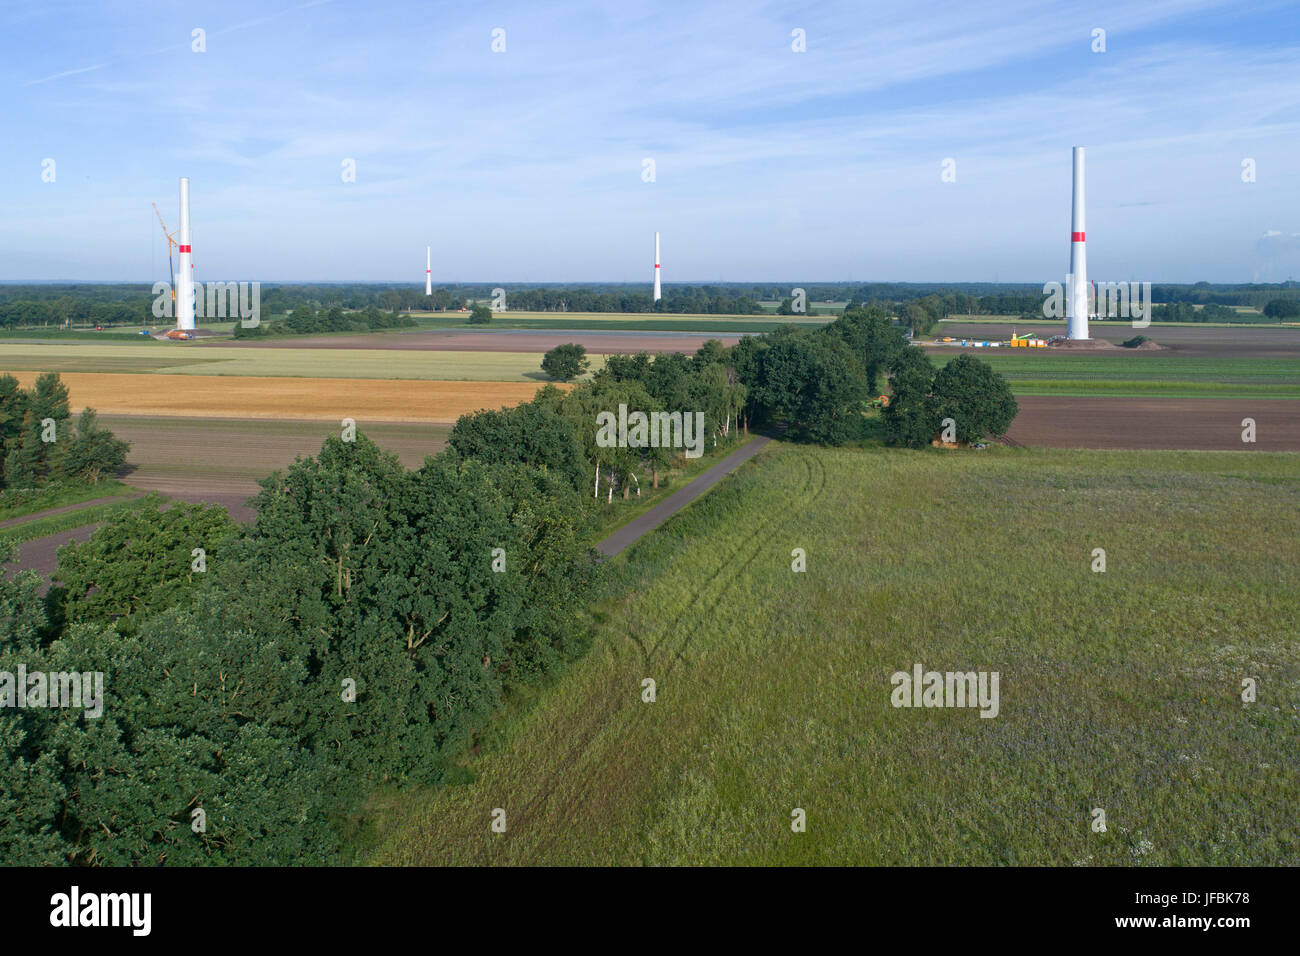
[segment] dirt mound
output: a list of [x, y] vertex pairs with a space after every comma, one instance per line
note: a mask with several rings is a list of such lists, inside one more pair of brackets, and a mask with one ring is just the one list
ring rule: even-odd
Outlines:
[[1162, 350], [1165, 348], [1152, 340], [1149, 339], [1131, 348], [1138, 350], [1145, 350], [1149, 351], [1154, 350]]

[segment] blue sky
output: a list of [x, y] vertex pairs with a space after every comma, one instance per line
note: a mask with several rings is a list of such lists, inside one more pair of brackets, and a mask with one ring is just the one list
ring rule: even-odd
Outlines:
[[[436, 281], [649, 281], [653, 231], [662, 232], [664, 281], [1060, 281], [1068, 264], [1070, 146], [1087, 145], [1089, 275], [1100, 280], [1249, 282], [1300, 276], [1300, 9], [1286, 3], [1132, 2], [611, 3], [221, 2], [41, 3], [0, 4], [0, 280], [146, 280], [166, 277], [166, 249], [150, 203], [157, 200], [170, 229], [178, 225], [178, 177], [191, 177], [196, 275], [202, 279], [423, 281], [425, 243], [432, 243]], [[206, 53], [191, 52], [193, 29], [206, 30]], [[505, 53], [491, 52], [493, 28], [505, 29]], [[791, 51], [793, 29], [806, 31], [806, 53]], [[656, 182], [642, 182], [642, 159], [655, 160]], [[1093, 53], [1093, 29], [1106, 30], [1106, 52]], [[1255, 160], [1256, 182], [1242, 183], [1243, 159]], [[43, 159], [55, 160], [55, 182], [41, 181]], [[356, 182], [342, 182], [342, 163], [355, 160]], [[946, 158], [955, 160], [956, 182], [940, 179]]]

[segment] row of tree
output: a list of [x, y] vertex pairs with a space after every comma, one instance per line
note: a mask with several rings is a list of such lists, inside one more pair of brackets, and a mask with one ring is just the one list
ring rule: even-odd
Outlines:
[[65, 296], [54, 300], [19, 300], [0, 304], [0, 326], [8, 328], [34, 328], [62, 326], [69, 322], [79, 326], [100, 326], [137, 325], [156, 322], [151, 313], [152, 297], [135, 297], [129, 302], [97, 302]]
[[[980, 283], [787, 283], [677, 283], [665, 287], [662, 300], [653, 302], [646, 283], [587, 283], [579, 285], [533, 285], [518, 283], [462, 283], [440, 286], [429, 297], [414, 283], [262, 283], [261, 300], [263, 314], [289, 314], [302, 305], [325, 313], [335, 308], [352, 312], [375, 308], [387, 312], [420, 311], [468, 311], [472, 303], [490, 301], [498, 289], [504, 290], [507, 307], [525, 311], [726, 314], [762, 314], [760, 303], [792, 300], [795, 286], [804, 289], [808, 312], [825, 311], [847, 301], [847, 312], [866, 306], [883, 306], [916, 331], [924, 331], [925, 321], [950, 315], [983, 314], [1042, 316], [1042, 284]], [[0, 327], [12, 328], [96, 324], [105, 325], [154, 324], [152, 285], [142, 284], [0, 284]], [[1151, 289], [1154, 302], [1266, 308], [1273, 302], [1300, 303], [1300, 283], [1254, 284], [1212, 284], [1203, 282], [1190, 285], [1157, 284]], [[793, 301], [785, 309], [781, 314], [793, 314]]]
[[[1188, 302], [1176, 302], [1165, 305], [1157, 305], [1152, 309], [1151, 320], [1157, 322], [1216, 323], [1244, 323], [1274, 321], [1282, 316], [1271, 315], [1266, 311], [1262, 316], [1255, 313], [1242, 313], [1230, 307], [1213, 303], [1198, 307]], [[1285, 307], [1292, 306], [1296, 307], [1296, 314], [1300, 314], [1300, 303], [1292, 303], [1286, 300], [1278, 300]]]
[[68, 480], [94, 484], [117, 473], [124, 464], [130, 444], [119, 439], [100, 424], [93, 409], [86, 408], [72, 427], [68, 390], [57, 373], [47, 372], [39, 375], [30, 389], [23, 389], [17, 379], [9, 374], [0, 375], [0, 488], [7, 490], [39, 487], [50, 482]]
[[[658, 412], [703, 412], [707, 439], [711, 446], [747, 431], [750, 424], [783, 426], [793, 439], [836, 445], [864, 437], [870, 428], [866, 415], [887, 373], [895, 391], [884, 416], [888, 443], [916, 447], [943, 436], [945, 419], [954, 420], [953, 442], [972, 442], [1004, 433], [1018, 410], [1006, 381], [985, 363], [963, 354], [938, 373], [922, 349], [913, 347], [885, 308], [858, 308], [819, 328], [785, 326], [769, 334], [743, 337], [729, 349], [711, 340], [690, 357], [675, 353], [608, 356], [602, 370], [564, 395], [548, 389], [530, 404], [502, 412], [463, 418], [452, 435], [453, 445], [467, 432], [490, 426], [502, 455], [522, 442], [511, 430], [527, 420], [536, 429], [535, 415], [552, 409], [571, 424], [582, 464], [574, 465], [573, 442], [566, 440], [566, 471], [578, 484], [599, 487], [602, 475], [625, 495], [648, 473], [654, 485], [673, 453], [653, 446], [603, 447], [598, 440], [597, 416], [623, 408], [649, 416]], [[576, 377], [586, 370], [585, 350], [570, 343], [552, 350], [543, 359], [542, 368], [560, 381]], [[479, 433], [473, 449], [491, 444]]]
[[411, 471], [360, 434], [353, 440], [329, 439], [318, 454], [264, 480], [253, 525], [238, 529], [221, 508], [185, 505], [139, 511], [112, 521], [86, 542], [61, 548], [51, 596], [41, 602], [34, 573], [0, 581], [0, 672], [102, 672], [102, 718], [78, 709], [0, 708], [0, 858], [10, 863], [161, 864], [335, 862], [368, 793], [383, 782], [439, 783], [503, 697], [507, 683], [532, 681], [582, 652], [587, 636], [579, 615], [596, 570], [590, 551], [590, 508], [565, 476], [526, 464], [494, 463], [450, 448]]
[[394, 312], [386, 312], [372, 306], [353, 312], [346, 312], [339, 307], [318, 311], [307, 305], [300, 305], [282, 318], [264, 320], [254, 327], [244, 327], [241, 323], [237, 323], [234, 330], [234, 338], [250, 338], [276, 334], [289, 334], [300, 335], [339, 332], [364, 332], [416, 326], [416, 321], [409, 316]]

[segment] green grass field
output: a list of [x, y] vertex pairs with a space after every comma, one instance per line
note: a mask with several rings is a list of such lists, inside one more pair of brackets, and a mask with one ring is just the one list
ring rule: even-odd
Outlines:
[[[590, 654], [542, 690], [522, 696], [464, 764], [465, 783], [432, 791], [407, 786], [371, 798], [366, 862], [415, 864], [1299, 864], [1300, 746], [1300, 456], [1279, 454], [990, 450], [961, 453], [821, 449], [775, 444], [613, 565]], [[920, 663], [928, 670], [997, 671], [1001, 713], [989, 720], [970, 709], [902, 709], [891, 706], [891, 674]], [[1258, 702], [1241, 702], [1242, 678], [1258, 680]], [[807, 573], [791, 573], [793, 548], [806, 549]], [[642, 679], [657, 681], [657, 702], [642, 703]], [[1090, 570], [1094, 548], [1106, 549], [1106, 573]], [[506, 810], [506, 833], [489, 829], [495, 807]], [[807, 832], [791, 832], [793, 809], [807, 812]], [[1092, 833], [1093, 808], [1105, 810], [1107, 832]]]

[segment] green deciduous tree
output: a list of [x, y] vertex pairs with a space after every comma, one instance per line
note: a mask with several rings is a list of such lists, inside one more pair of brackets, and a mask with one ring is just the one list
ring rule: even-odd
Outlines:
[[935, 372], [933, 364], [920, 347], [906, 347], [895, 356], [889, 367], [892, 398], [883, 416], [887, 444], [909, 447], [922, 447], [931, 441], [937, 429], [938, 418], [930, 393]]
[[545, 353], [540, 367], [552, 378], [563, 382], [567, 382], [585, 373], [590, 364], [586, 356], [586, 348], [580, 344], [570, 343], [557, 346]]
[[951, 361], [936, 374], [932, 387], [932, 395], [939, 420], [953, 418], [956, 437], [959, 442], [977, 442], [989, 436], [1002, 436], [1018, 412], [1018, 405], [1005, 379], [987, 364], [968, 354], [962, 354]]
[[58, 443], [54, 468], [63, 477], [94, 484], [117, 473], [124, 466], [130, 443], [115, 437], [112, 432], [100, 425], [95, 410], [86, 407], [79, 417], [75, 429], [72, 434]]
[[[585, 487], [588, 469], [574, 424], [560, 414], [555, 398], [541, 395], [534, 401], [500, 411], [481, 411], [462, 415], [448, 437], [448, 443], [461, 457], [474, 457], [491, 464], [525, 464], [556, 474], [576, 488]], [[561, 394], [552, 386], [547, 386], [557, 397]]]
[[839, 338], [805, 331], [784, 330], [771, 337], [768, 348], [759, 354], [755, 385], [751, 387], [750, 395], [769, 417], [790, 423], [794, 436], [820, 443], [836, 445], [860, 435], [863, 429], [862, 406], [867, 391], [864, 373], [852, 350]]
[[120, 633], [130, 633], [139, 619], [171, 607], [187, 605], [232, 543], [237, 530], [224, 507], [177, 503], [164, 510], [157, 506], [128, 511], [115, 517], [83, 543], [72, 542], [59, 548], [52, 603], [69, 623], [116, 623]]

